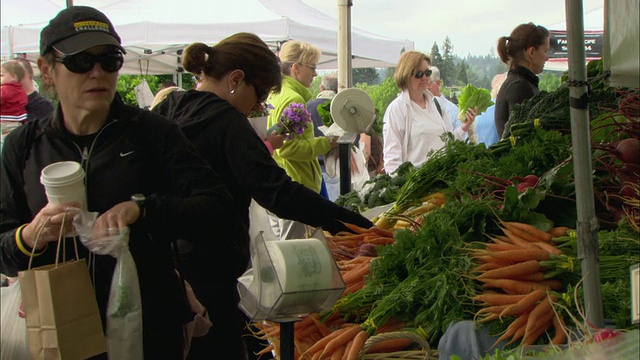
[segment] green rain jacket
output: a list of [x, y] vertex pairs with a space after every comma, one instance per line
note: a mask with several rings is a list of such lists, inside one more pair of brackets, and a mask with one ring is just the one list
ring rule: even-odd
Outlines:
[[[321, 188], [322, 175], [319, 163], [317, 159], [319, 155], [325, 155], [331, 148], [330, 141], [325, 137], [314, 137], [314, 123], [310, 122], [302, 135], [296, 135], [292, 140], [286, 140], [281, 148], [274, 151], [273, 158], [286, 172], [293, 180], [304, 185], [315, 192], [319, 192]], [[275, 125], [278, 121], [283, 111], [292, 103], [306, 104], [311, 98], [311, 92], [299, 82], [286, 74], [283, 78], [282, 89], [280, 93], [272, 95], [268, 101], [274, 106], [270, 113], [268, 121], [268, 127]]]

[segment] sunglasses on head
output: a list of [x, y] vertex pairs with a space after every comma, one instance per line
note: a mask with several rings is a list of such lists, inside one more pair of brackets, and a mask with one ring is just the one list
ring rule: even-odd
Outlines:
[[55, 62], [62, 63], [70, 72], [81, 74], [88, 72], [98, 63], [105, 72], [116, 72], [122, 68], [124, 62], [124, 58], [122, 52], [109, 52], [97, 55], [86, 52], [83, 52], [75, 54], [55, 58]]
[[413, 76], [418, 79], [422, 78], [423, 76], [430, 77], [431, 73], [432, 75], [432, 70], [430, 69], [428, 69], [424, 71], [419, 71]]
[[265, 102], [269, 94], [269, 92], [261, 87], [257, 85], [254, 84], [254, 89], [259, 103], [261, 103]]

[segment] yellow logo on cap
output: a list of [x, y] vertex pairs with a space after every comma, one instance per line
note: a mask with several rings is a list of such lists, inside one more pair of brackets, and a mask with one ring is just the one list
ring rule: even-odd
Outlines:
[[97, 30], [109, 32], [109, 25], [105, 23], [97, 21], [83, 21], [81, 22], [77, 22], [73, 24], [76, 32], [83, 31], [92, 31]]

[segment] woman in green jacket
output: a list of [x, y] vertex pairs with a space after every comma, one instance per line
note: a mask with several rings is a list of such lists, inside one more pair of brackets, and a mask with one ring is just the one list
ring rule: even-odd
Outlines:
[[[311, 99], [310, 85], [317, 74], [316, 67], [321, 55], [319, 49], [307, 43], [295, 41], [289, 41], [282, 46], [279, 56], [283, 75], [282, 88], [281, 92], [271, 95], [268, 101], [275, 107], [270, 113], [268, 121], [268, 127], [277, 124], [283, 111], [292, 103], [305, 104]], [[320, 192], [322, 180], [322, 174], [317, 158], [337, 146], [337, 142], [326, 137], [315, 137], [313, 123], [309, 122], [303, 134], [295, 135], [291, 140], [286, 140], [281, 148], [274, 151], [273, 156], [275, 160], [287, 173], [293, 180], [316, 192]], [[275, 234], [282, 239], [305, 238], [306, 226], [301, 223], [286, 219], [280, 219], [272, 216], [272, 224]]]

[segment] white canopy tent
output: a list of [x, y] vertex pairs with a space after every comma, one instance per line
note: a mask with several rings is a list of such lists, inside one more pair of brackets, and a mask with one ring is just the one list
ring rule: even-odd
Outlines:
[[[337, 69], [337, 20], [297, 0], [241, 0], [227, 1], [205, 0], [183, 0], [175, 2], [151, 0], [76, 0], [73, 5], [86, 5], [98, 8], [110, 18], [121, 37], [127, 51], [126, 62], [121, 74], [173, 74], [180, 70], [180, 54], [187, 45], [193, 42], [212, 44], [234, 33], [243, 31], [257, 33], [275, 52], [284, 41], [293, 40], [305, 41], [320, 48], [323, 54], [319, 65], [319, 69]], [[2, 37], [1, 55], [3, 59], [22, 54], [30, 59], [38, 58], [39, 32], [55, 14], [67, 6], [65, 0], [22, 0], [1, 2]], [[402, 52], [415, 49], [412, 41], [393, 39], [352, 28], [352, 68], [394, 66]]]

